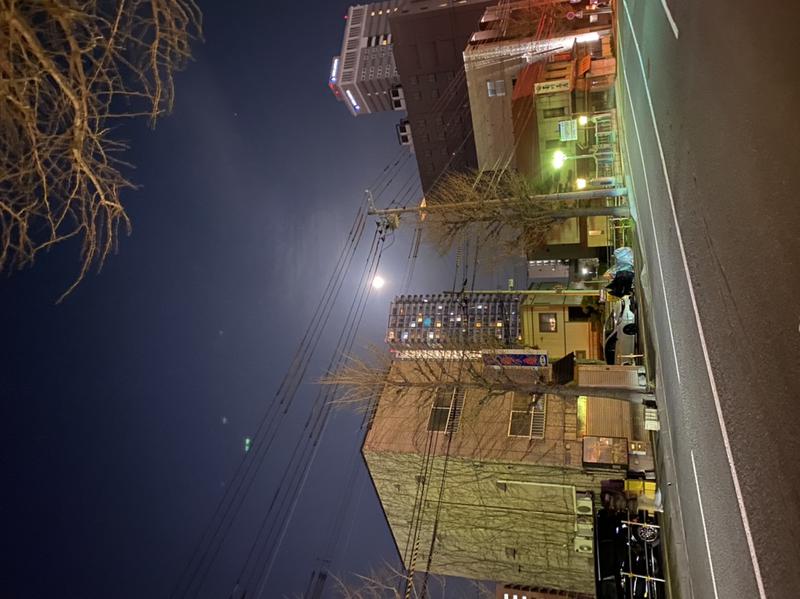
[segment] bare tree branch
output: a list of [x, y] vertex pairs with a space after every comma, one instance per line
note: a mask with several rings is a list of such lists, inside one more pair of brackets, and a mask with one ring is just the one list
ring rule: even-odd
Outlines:
[[544, 200], [524, 176], [514, 171], [509, 170], [501, 173], [450, 172], [426, 195], [423, 224], [427, 239], [443, 253], [447, 253], [468, 231], [477, 230], [479, 241], [487, 247], [498, 247], [508, 252], [528, 254], [546, 245], [553, 226], [570, 218], [582, 216], [627, 215], [627, 208], [601, 205], [575, 206], [574, 202]]
[[61, 298], [70, 293], [95, 263], [99, 268], [116, 245], [120, 226], [128, 233], [131, 224], [120, 197], [122, 189], [134, 187], [121, 171], [125, 164], [119, 157], [127, 145], [111, 136], [111, 126], [116, 119], [146, 116], [152, 126], [158, 117], [170, 111], [174, 100], [173, 74], [190, 60], [190, 42], [200, 35], [201, 13], [193, 0], [123, 0], [114, 4], [97, 0], [48, 0], [40, 2], [0, 0], [0, 271], [32, 265], [39, 252], [73, 237], [82, 239], [81, 266], [75, 281]]

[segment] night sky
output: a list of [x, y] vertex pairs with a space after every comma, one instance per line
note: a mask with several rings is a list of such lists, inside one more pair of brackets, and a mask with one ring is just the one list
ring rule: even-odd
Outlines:
[[[130, 175], [141, 188], [123, 194], [134, 227], [99, 275], [91, 274], [60, 306], [54, 303], [79, 270], [78, 246], [67, 243], [42, 256], [34, 268], [0, 280], [2, 331], [0, 542], [3, 546], [0, 598], [167, 598], [243, 453], [244, 438], [251, 435], [287, 368], [334, 265], [366, 186], [400, 155], [394, 130], [395, 113], [354, 119], [325, 86], [331, 57], [339, 51], [347, 2], [312, 1], [277, 4], [259, 2], [203, 3], [205, 43], [195, 45], [195, 61], [177, 77], [176, 110], [152, 131], [139, 121], [118, 130], [132, 145], [128, 158], [137, 166]], [[302, 592], [326, 541], [329, 525], [360, 443], [358, 415], [339, 411], [328, 430], [264, 597]], [[356, 278], [350, 277], [296, 403], [281, 427], [285, 438], [275, 447], [201, 597], [227, 597], [272, 487], [316, 391], [315, 381], [329, 360]], [[359, 467], [345, 547], [332, 569], [364, 572], [397, 555], [365, 471]], [[382, 342], [389, 298], [398, 291], [406, 266], [409, 239], [401, 235], [384, 254], [381, 270], [388, 286], [372, 294], [356, 346]], [[419, 292], [438, 291], [452, 286], [453, 262], [428, 250], [418, 265], [413, 287]], [[411, 160], [399, 178], [417, 177]], [[359, 271], [365, 260], [363, 246], [352, 271]], [[489, 273], [490, 282], [502, 283], [506, 274]]]

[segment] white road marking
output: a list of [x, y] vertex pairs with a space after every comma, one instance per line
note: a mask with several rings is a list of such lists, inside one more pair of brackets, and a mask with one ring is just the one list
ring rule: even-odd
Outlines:
[[707, 524], [704, 516], [704, 512], [702, 500], [696, 466], [693, 450], [690, 450], [690, 454], [693, 468], [693, 471], [698, 498], [700, 512], [708, 559], [715, 599], [719, 599], [711, 553], [710, 545], [708, 537]]
[[[663, 267], [655, 224], [655, 219], [652, 205], [651, 196], [641, 141], [633, 104], [628, 83], [627, 74], [623, 68], [623, 76], [625, 83], [625, 88], [631, 109], [631, 114], [641, 162], [647, 200], [650, 213], [650, 220], [653, 234], [661, 284], [671, 344], [679, 387], [681, 384], [681, 377], [676, 348], [675, 341], [665, 283], [663, 271]], [[621, 45], [620, 48], [620, 63], [624, 65], [624, 60]]]
[[671, 207], [675, 229], [683, 264], [696, 324], [698, 331], [709, 381], [727, 458], [750, 555], [759, 592], [760, 599], [766, 599], [766, 595], [757, 556], [735, 464], [733, 458], [731, 446], [722, 410], [718, 391], [710, 360], [707, 344], [705, 339], [685, 250], [665, 161], [664, 154], [645, 71], [642, 55], [628, 9], [627, 2], [623, 0], [623, 6], [636, 49], [640, 66], [654, 130]]
[[680, 38], [679, 37], [679, 33], [678, 28], [671, 14], [671, 12], [667, 4], [666, 0], [660, 0], [665, 13], [673, 32], [676, 39]]

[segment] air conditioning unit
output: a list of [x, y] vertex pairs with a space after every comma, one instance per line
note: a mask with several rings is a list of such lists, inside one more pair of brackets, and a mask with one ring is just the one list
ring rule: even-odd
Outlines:
[[576, 537], [574, 541], [574, 548], [575, 552], [581, 554], [585, 555], [589, 555], [593, 554], [594, 546], [593, 538], [589, 537]]
[[591, 516], [593, 513], [593, 501], [591, 496], [583, 495], [576, 495], [576, 499], [575, 503], [576, 509], [576, 513], [579, 515], [586, 515]]

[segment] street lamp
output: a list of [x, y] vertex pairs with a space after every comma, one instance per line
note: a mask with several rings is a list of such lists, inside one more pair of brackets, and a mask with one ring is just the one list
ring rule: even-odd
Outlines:
[[588, 123], [588, 116], [584, 115], [580, 115], [578, 118], [578, 124], [581, 126], [586, 126]]
[[558, 170], [563, 166], [567, 159], [567, 156], [560, 150], [554, 151], [552, 162], [553, 167]]
[[576, 180], [576, 186], [578, 190], [582, 190], [586, 188], [587, 184], [587, 180], [583, 178], [579, 178], [577, 179]]

